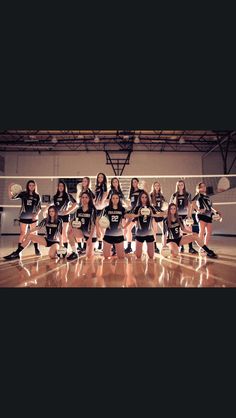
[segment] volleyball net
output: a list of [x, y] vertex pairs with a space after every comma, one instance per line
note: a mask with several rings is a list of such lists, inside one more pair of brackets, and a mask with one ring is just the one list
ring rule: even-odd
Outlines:
[[[200, 175], [164, 176], [160, 175], [152, 176], [146, 176], [138, 175], [117, 177], [120, 181], [121, 188], [126, 198], [129, 197], [130, 186], [132, 178], [135, 177], [139, 179], [139, 187], [144, 189], [150, 193], [154, 183], [159, 182], [166, 201], [169, 201], [171, 196], [176, 190], [176, 182], [181, 179], [185, 181], [186, 189], [194, 198], [196, 192], [196, 186], [201, 182], [205, 182], [207, 189], [207, 193], [210, 197], [214, 205], [223, 214], [223, 222], [215, 224], [214, 231], [215, 233], [232, 235], [236, 234], [236, 221], [234, 215], [236, 211], [236, 175], [224, 175], [220, 174], [214, 175], [205, 175]], [[26, 183], [30, 180], [34, 180], [37, 184], [37, 188], [42, 200], [42, 208], [46, 207], [52, 201], [53, 197], [56, 193], [59, 180], [63, 180], [67, 185], [68, 191], [75, 199], [77, 192], [77, 185], [81, 183], [83, 176], [35, 176], [0, 176], [0, 202], [1, 226], [0, 233], [18, 233], [19, 227], [18, 221], [21, 204], [20, 200], [10, 200], [8, 194], [8, 189], [11, 184], [20, 184], [25, 191]], [[90, 175], [90, 189], [95, 190], [96, 177]], [[108, 176], [108, 189], [109, 191], [111, 179], [116, 176]], [[42, 219], [42, 211], [39, 218]]]

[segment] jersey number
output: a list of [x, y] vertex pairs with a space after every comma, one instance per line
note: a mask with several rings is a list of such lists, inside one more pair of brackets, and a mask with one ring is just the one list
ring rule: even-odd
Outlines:
[[49, 235], [51, 235], [51, 227], [49, 230]]
[[119, 218], [119, 216], [117, 215], [112, 215], [111, 220], [113, 222], [118, 222]]
[[175, 233], [178, 234], [179, 230], [179, 228], [177, 226], [175, 229]]

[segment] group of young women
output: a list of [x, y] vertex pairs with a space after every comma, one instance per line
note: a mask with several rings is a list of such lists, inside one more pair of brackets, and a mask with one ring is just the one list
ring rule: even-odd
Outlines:
[[[189, 253], [197, 253], [191, 243], [196, 242], [209, 257], [216, 257], [215, 253], [209, 249], [208, 245], [212, 230], [212, 218], [214, 211], [211, 200], [206, 193], [206, 185], [202, 183], [197, 184], [197, 195], [192, 199], [191, 194], [186, 191], [184, 180], [179, 180], [176, 185], [176, 190], [173, 194], [168, 205], [163, 194], [160, 182], [156, 181], [153, 185], [150, 195], [146, 189], [145, 182], [143, 188], [139, 188], [139, 181], [136, 177], [131, 180], [131, 185], [128, 200], [123, 194], [118, 177], [112, 178], [109, 192], [107, 185], [107, 179], [105, 173], [98, 173], [96, 182], [95, 191], [90, 190], [90, 177], [84, 177], [82, 183], [78, 184], [76, 199], [67, 192], [67, 187], [64, 181], [60, 180], [55, 194], [50, 205], [43, 212], [43, 220], [38, 223], [38, 218], [41, 211], [41, 199], [37, 191], [37, 186], [34, 180], [27, 181], [26, 190], [14, 195], [10, 184], [9, 189], [9, 197], [14, 200], [21, 199], [20, 221], [20, 234], [18, 248], [11, 254], [5, 257], [6, 261], [17, 259], [30, 242], [34, 243], [36, 255], [41, 255], [39, 245], [50, 248], [49, 253], [50, 258], [57, 258], [60, 246], [66, 249], [64, 255], [69, 261], [77, 259], [79, 255], [84, 254], [90, 257], [94, 254], [95, 246], [98, 240], [97, 251], [102, 252], [105, 258], [117, 254], [117, 258], [124, 258], [125, 254], [132, 253], [133, 230], [135, 226], [135, 237], [136, 245], [135, 254], [138, 259], [142, 257], [143, 245], [146, 241], [148, 257], [152, 259], [155, 252], [160, 253], [157, 244], [157, 233], [159, 227], [162, 234], [162, 247], [168, 246], [173, 256], [177, 255], [179, 251], [184, 251], [184, 245], [189, 244]], [[192, 219], [192, 211], [196, 211], [196, 218], [199, 225], [199, 235], [192, 232], [192, 228], [186, 225], [186, 219]], [[37, 234], [43, 227], [46, 231], [44, 238]], [[108, 220], [107, 226], [103, 229], [102, 218]], [[67, 256], [68, 242], [73, 252]], [[124, 250], [124, 242], [127, 238], [127, 246]], [[164, 206], [168, 206], [166, 210], [162, 210]], [[29, 225], [30, 231], [26, 231]]]

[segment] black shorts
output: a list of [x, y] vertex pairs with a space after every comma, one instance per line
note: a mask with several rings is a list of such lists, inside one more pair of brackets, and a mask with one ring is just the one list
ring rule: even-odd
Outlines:
[[68, 223], [70, 220], [70, 215], [66, 215], [64, 216], [58, 215], [58, 219], [60, 219], [64, 222], [62, 223]]
[[212, 216], [210, 216], [210, 217], [203, 214], [197, 214], [196, 217], [197, 222], [204, 221], [206, 223], [212, 223]]
[[[95, 237], [92, 238], [92, 243], [96, 243], [97, 242], [97, 238]], [[85, 241], [87, 242], [89, 238], [88, 236], [84, 236]]]
[[161, 217], [155, 217], [154, 220], [155, 218], [155, 222], [159, 223], [164, 221], [162, 220], [165, 218]]
[[137, 236], [136, 234], [136, 240], [139, 242], [144, 243], [146, 241], [148, 243], [154, 242], [155, 240], [153, 235], [143, 236]]
[[[154, 217], [156, 223], [158, 223], [162, 222], [164, 218], [162, 217]], [[162, 213], [165, 211], [158, 209], [160, 208], [155, 207], [155, 210], [156, 208], [157, 212]]]
[[37, 220], [33, 221], [32, 219], [19, 219], [19, 221], [20, 223], [29, 225], [39, 222]]
[[182, 237], [178, 237], [180, 238], [172, 239], [167, 239], [167, 244], [172, 242], [177, 244], [178, 248], [180, 245], [180, 244]]
[[124, 242], [124, 236], [109, 236], [105, 235], [103, 239], [106, 242], [110, 244], [118, 244]]
[[47, 246], [45, 247], [50, 247], [54, 245], [54, 244], [58, 244], [59, 246], [60, 242], [56, 241], [51, 241], [46, 238], [45, 239], [47, 243]]

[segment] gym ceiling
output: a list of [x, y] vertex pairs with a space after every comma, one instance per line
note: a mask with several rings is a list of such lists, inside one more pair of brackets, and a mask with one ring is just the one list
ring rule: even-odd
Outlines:
[[214, 152], [236, 152], [236, 130], [136, 130], [0, 130], [0, 151], [6, 152], [27, 151], [35, 152], [76, 151], [87, 151], [127, 153], [136, 152], [198, 152], [203, 153]]

